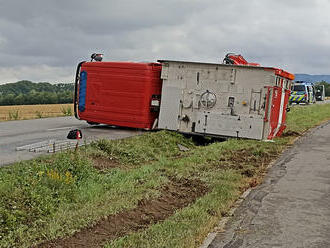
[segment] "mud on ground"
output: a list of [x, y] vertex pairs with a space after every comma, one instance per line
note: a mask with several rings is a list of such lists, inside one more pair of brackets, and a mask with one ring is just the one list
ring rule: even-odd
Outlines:
[[302, 135], [302, 133], [290, 130], [285, 132], [282, 134], [282, 137], [296, 136], [297, 137]]
[[125, 166], [120, 163], [115, 159], [112, 159], [100, 157], [93, 157], [91, 158], [93, 166], [93, 167], [100, 171], [106, 171], [107, 169], [116, 168], [124, 168]]
[[101, 220], [93, 226], [87, 227], [76, 233], [70, 237], [46, 242], [39, 245], [37, 247], [41, 248], [66, 247], [64, 248], [79, 247], [89, 247], [87, 248], [102, 247], [107, 242], [124, 236], [130, 233], [142, 230], [147, 228], [151, 225], [164, 220], [174, 214], [176, 210], [183, 208], [194, 202], [198, 198], [204, 195], [208, 192], [207, 186], [201, 181], [196, 179], [192, 180], [184, 178], [177, 179], [179, 178], [170, 177], [170, 182], [160, 189], [161, 194], [160, 197], [153, 199], [141, 200], [135, 208], [121, 212], [115, 215], [111, 215]]

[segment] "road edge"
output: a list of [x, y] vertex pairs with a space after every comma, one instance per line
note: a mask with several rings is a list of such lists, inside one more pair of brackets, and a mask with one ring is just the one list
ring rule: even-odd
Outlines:
[[[251, 191], [255, 189], [259, 186], [263, 184], [263, 183], [260, 184], [254, 187], [252, 187], [243, 192], [239, 198], [233, 205], [233, 207], [229, 210], [228, 215], [229, 216], [223, 217], [222, 217], [217, 225], [212, 232], [210, 232], [199, 247], [200, 248], [208, 248], [209, 246], [213, 241], [216, 237], [218, 233], [225, 231], [225, 227], [228, 222], [232, 217], [233, 219], [234, 214], [236, 211], [241, 205], [244, 200], [250, 195]], [[327, 120], [322, 122], [318, 125], [304, 132], [299, 136], [293, 139], [287, 146], [279, 156], [268, 164], [267, 169], [266, 176], [268, 173], [269, 169], [281, 161], [284, 156], [299, 143], [300, 143], [315, 131], [325, 126], [330, 124], [330, 120]]]

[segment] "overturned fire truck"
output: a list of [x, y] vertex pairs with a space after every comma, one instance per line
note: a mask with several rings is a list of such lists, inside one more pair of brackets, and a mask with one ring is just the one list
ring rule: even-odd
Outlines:
[[259, 66], [259, 64], [246, 62], [241, 55], [227, 54], [223, 64], [160, 60], [156, 63], [112, 62], [81, 62], [78, 66], [76, 75], [74, 105], [75, 115], [78, 119], [85, 120], [91, 124], [99, 123], [112, 125], [146, 129], [167, 129], [189, 134], [257, 139], [272, 139], [282, 133], [286, 126], [285, 122], [291, 85], [294, 75], [277, 68]]

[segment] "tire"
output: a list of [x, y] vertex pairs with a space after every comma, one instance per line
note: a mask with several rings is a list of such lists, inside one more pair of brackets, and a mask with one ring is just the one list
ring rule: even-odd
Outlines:
[[100, 123], [93, 122], [89, 121], [86, 122], [90, 125], [99, 125]]

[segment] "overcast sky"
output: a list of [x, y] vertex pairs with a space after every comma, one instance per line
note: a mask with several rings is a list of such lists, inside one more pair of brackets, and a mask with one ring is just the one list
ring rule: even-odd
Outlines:
[[0, 0], [0, 84], [22, 80], [58, 82], [72, 82], [76, 66], [79, 61], [89, 59], [92, 52], [103, 52], [105, 61], [123, 60], [128, 61], [155, 61], [159, 59], [168, 59], [210, 62], [220, 62], [228, 51], [242, 54], [249, 62], [257, 62], [265, 66], [279, 67], [293, 73], [330, 74], [330, 0], [153, 0], [4, 0]]

